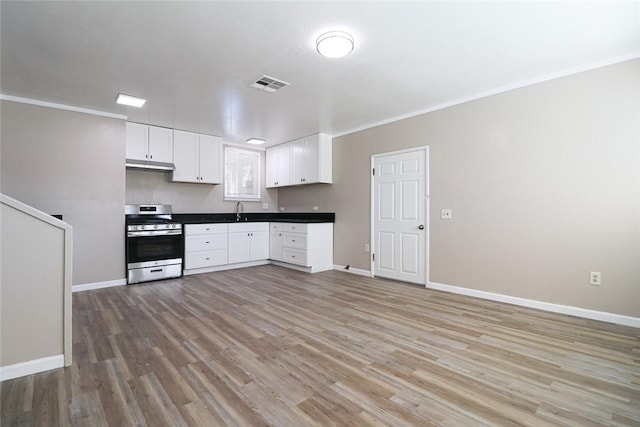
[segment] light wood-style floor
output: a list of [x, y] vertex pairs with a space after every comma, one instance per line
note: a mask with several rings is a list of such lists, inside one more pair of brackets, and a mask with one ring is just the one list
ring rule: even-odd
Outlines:
[[411, 426], [546, 425], [640, 425], [640, 330], [428, 290], [421, 287], [336, 272], [305, 274], [272, 265], [194, 276], [176, 280], [82, 292], [73, 295], [74, 364], [70, 367], [8, 381], [1, 384], [1, 426], [131, 426], [207, 426], [230, 425], [248, 426], [365, 425]]

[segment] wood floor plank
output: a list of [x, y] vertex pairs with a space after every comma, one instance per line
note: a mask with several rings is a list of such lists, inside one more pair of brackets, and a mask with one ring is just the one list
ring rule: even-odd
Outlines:
[[497, 425], [640, 426], [640, 329], [632, 328], [435, 291], [388, 280], [380, 280], [333, 271], [308, 274], [271, 265], [185, 277], [164, 281], [81, 292], [73, 295], [73, 366], [0, 383], [0, 425], [5, 426], [349, 426], [381, 425], [406, 426], [492, 426]]

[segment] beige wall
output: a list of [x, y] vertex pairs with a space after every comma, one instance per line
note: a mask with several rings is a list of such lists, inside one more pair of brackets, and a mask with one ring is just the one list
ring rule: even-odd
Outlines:
[[[333, 139], [334, 184], [281, 189], [278, 194], [279, 206], [291, 210], [310, 210], [314, 204], [323, 210], [336, 212], [334, 263], [369, 270], [369, 259], [363, 248], [370, 234], [370, 158], [372, 154], [426, 145], [430, 151], [430, 281], [519, 297], [638, 317], [640, 312], [640, 59], [531, 86]], [[589, 270], [602, 271], [602, 287], [588, 285]], [[454, 218], [449, 221], [439, 219], [440, 208], [452, 208]]]
[[125, 162], [125, 122], [121, 120], [68, 111], [6, 101], [2, 101], [1, 128], [2, 149], [1, 154], [0, 188], [3, 193], [47, 213], [63, 215], [65, 221], [74, 227], [74, 249], [73, 282], [79, 284], [125, 279], [124, 243]]
[[[175, 213], [213, 213], [236, 212], [236, 202], [230, 201], [224, 201], [224, 186], [203, 184], [171, 182], [171, 173], [161, 172], [129, 169], [126, 173], [126, 203], [131, 204], [145, 204], [150, 203], [171, 204]], [[277, 210], [277, 190], [264, 188], [265, 178], [265, 152], [261, 150], [261, 202], [243, 202], [244, 212], [268, 212]], [[268, 203], [268, 209], [263, 209], [263, 203]]]

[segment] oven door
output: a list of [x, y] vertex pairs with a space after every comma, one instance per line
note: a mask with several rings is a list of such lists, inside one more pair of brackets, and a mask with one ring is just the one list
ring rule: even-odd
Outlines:
[[179, 260], [182, 264], [183, 252], [183, 237], [182, 230], [167, 230], [165, 231], [129, 231], [127, 234], [127, 264], [129, 269], [134, 268], [138, 268], [151, 262], [166, 261], [172, 261]]

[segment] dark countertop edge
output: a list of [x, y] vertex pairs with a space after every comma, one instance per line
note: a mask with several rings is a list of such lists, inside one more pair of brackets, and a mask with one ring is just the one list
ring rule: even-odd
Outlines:
[[[304, 223], [331, 223], [335, 222], [335, 213], [319, 212], [306, 213], [286, 212], [271, 212], [269, 213], [243, 213], [241, 222], [281, 222]], [[236, 223], [236, 213], [213, 213], [209, 214], [199, 213], [174, 213], [172, 216], [173, 220], [186, 224], [215, 223]]]

